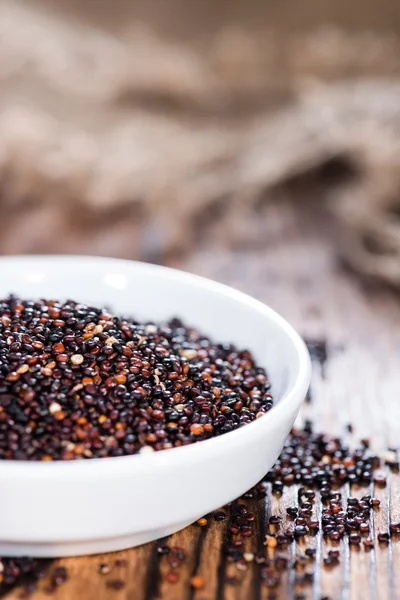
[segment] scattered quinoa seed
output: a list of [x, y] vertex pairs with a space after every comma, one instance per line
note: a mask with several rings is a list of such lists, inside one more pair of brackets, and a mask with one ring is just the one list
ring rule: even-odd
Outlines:
[[276, 538], [270, 535], [266, 535], [264, 544], [269, 548], [274, 548], [277, 546], [277, 542]]
[[227, 519], [227, 515], [226, 515], [225, 511], [221, 510], [217, 511], [216, 511], [213, 516], [214, 520], [219, 521], [223, 521]]
[[203, 577], [196, 575], [198, 576], [193, 576], [190, 580], [190, 584], [193, 588], [198, 589], [200, 589], [204, 587], [205, 583], [205, 581]]
[[179, 575], [176, 572], [172, 571], [167, 574], [166, 578], [169, 583], [177, 583], [179, 579]]
[[170, 550], [169, 546], [165, 545], [159, 545], [161, 546], [157, 546], [157, 553], [160, 555], [164, 555], [169, 554]]
[[106, 582], [106, 586], [110, 589], [115, 590], [117, 591], [122, 589], [125, 587], [125, 583], [123, 580], [119, 579], [113, 579]]
[[105, 563], [100, 563], [98, 566], [98, 572], [103, 575], [109, 574], [111, 572], [111, 568], [109, 564]]
[[128, 564], [126, 559], [120, 558], [121, 559], [116, 559], [114, 564], [115, 564], [116, 567], [126, 567], [127, 565]]
[[53, 585], [57, 586], [63, 584], [68, 578], [68, 573], [66, 568], [61, 566], [55, 568], [51, 576], [51, 581]]

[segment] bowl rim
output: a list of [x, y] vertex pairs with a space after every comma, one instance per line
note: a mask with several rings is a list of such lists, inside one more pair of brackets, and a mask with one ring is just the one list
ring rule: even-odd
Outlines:
[[64, 461], [60, 460], [52, 461], [0, 460], [0, 476], [16, 475], [24, 473], [34, 476], [53, 475], [55, 469], [62, 469], [65, 475], [76, 475], [83, 476], [101, 469], [104, 475], [104, 470], [109, 467], [109, 472], [117, 475], [120, 469], [139, 467], [144, 468], [158, 465], [166, 465], [174, 461], [201, 458], [201, 453], [209, 451], [228, 450], [230, 446], [245, 442], [247, 436], [254, 434], [262, 429], [268, 430], [268, 424], [289, 410], [300, 406], [308, 390], [311, 379], [311, 362], [309, 353], [304, 341], [291, 325], [277, 312], [261, 301], [241, 291], [222, 283], [182, 270], [133, 260], [84, 255], [11, 255], [0, 257], [0, 268], [7, 263], [40, 263], [44, 268], [55, 263], [78, 262], [81, 267], [83, 260], [101, 266], [118, 266], [123, 269], [134, 269], [138, 271], [149, 271], [179, 283], [184, 281], [194, 286], [201, 286], [232, 299], [262, 313], [266, 318], [271, 319], [281, 328], [290, 339], [298, 355], [299, 366], [294, 383], [278, 402], [261, 418], [251, 422], [240, 428], [216, 437], [180, 447], [150, 453], [129, 455], [118, 457], [94, 458], [83, 460]]

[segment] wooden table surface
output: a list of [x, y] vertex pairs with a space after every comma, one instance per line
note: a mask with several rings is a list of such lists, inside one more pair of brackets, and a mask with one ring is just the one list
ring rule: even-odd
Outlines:
[[[338, 265], [332, 242], [323, 223], [311, 219], [286, 203], [268, 208], [265, 226], [266, 249], [222, 250], [213, 236], [185, 260], [169, 261], [174, 265], [226, 282], [260, 298], [284, 315], [306, 338], [326, 342], [326, 362], [315, 361], [310, 403], [304, 405], [301, 418], [312, 418], [316, 429], [349, 437], [346, 424], [353, 423], [353, 440], [368, 437], [374, 450], [380, 452], [399, 445], [400, 421], [400, 300], [395, 293], [382, 287], [364, 283]], [[167, 561], [157, 555], [157, 543], [116, 554], [84, 558], [63, 559], [57, 563], [68, 567], [69, 580], [57, 589], [53, 597], [57, 600], [265, 600], [276, 597], [261, 582], [256, 568], [240, 571], [227, 561], [223, 549], [227, 522], [210, 521], [207, 527], [191, 526], [167, 539], [167, 544], [184, 548], [187, 558], [177, 570], [181, 579], [175, 585], [166, 581]], [[400, 599], [400, 541], [368, 552], [350, 549], [347, 540], [340, 541], [341, 557], [340, 566], [328, 569], [321, 562], [331, 544], [318, 535], [315, 541], [317, 552], [313, 584], [301, 587], [295, 584], [293, 572], [284, 576], [281, 586], [273, 591], [278, 600], [299, 598], [318, 600], [324, 597], [349, 600]], [[388, 471], [389, 486], [372, 492], [381, 500], [382, 509], [375, 514], [374, 535], [387, 530], [389, 519], [400, 522], [400, 476]], [[295, 488], [288, 488], [280, 499], [270, 494], [265, 501], [249, 501], [258, 515], [281, 512], [295, 498]], [[115, 567], [109, 575], [100, 575], [96, 569], [101, 561], [112, 565], [117, 558], [127, 558], [127, 566]], [[257, 518], [258, 533], [247, 542], [249, 551], [262, 542], [265, 520]], [[203, 576], [206, 582], [202, 590], [193, 590], [188, 581], [194, 573]], [[121, 577], [127, 583], [121, 591], [108, 589], [106, 581]], [[43, 600], [50, 597], [43, 591], [45, 579], [31, 600]], [[373, 489], [346, 489], [350, 495], [362, 496]], [[19, 599], [20, 590], [14, 590], [6, 596], [7, 600]], [[226, 582], [233, 574], [240, 582], [234, 587]], [[298, 551], [294, 543], [287, 553], [292, 557]]]

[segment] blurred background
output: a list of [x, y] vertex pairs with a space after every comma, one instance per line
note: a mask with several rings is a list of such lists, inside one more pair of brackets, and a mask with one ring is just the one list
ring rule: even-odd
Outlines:
[[395, 0], [203, 0], [25, 0], [0, 0], [0, 253], [73, 253], [107, 255], [175, 265], [246, 286], [246, 279], [270, 281], [288, 271], [291, 278], [334, 263], [352, 268], [355, 273], [400, 286], [400, 4]]

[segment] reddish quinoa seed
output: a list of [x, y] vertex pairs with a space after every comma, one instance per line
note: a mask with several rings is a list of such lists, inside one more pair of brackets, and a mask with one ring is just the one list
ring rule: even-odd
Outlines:
[[60, 566], [55, 568], [51, 576], [51, 583], [55, 586], [60, 585], [66, 582], [68, 578], [68, 573], [66, 568], [62, 566]]
[[114, 564], [115, 564], [116, 567], [126, 567], [128, 563], [126, 559], [116, 559]]
[[125, 583], [123, 580], [119, 579], [114, 579], [106, 582], [106, 586], [110, 589], [115, 590], [120, 590], [124, 588], [125, 587]]
[[172, 571], [167, 574], [166, 579], [169, 583], [177, 583], [179, 579], [179, 575], [174, 571]]

